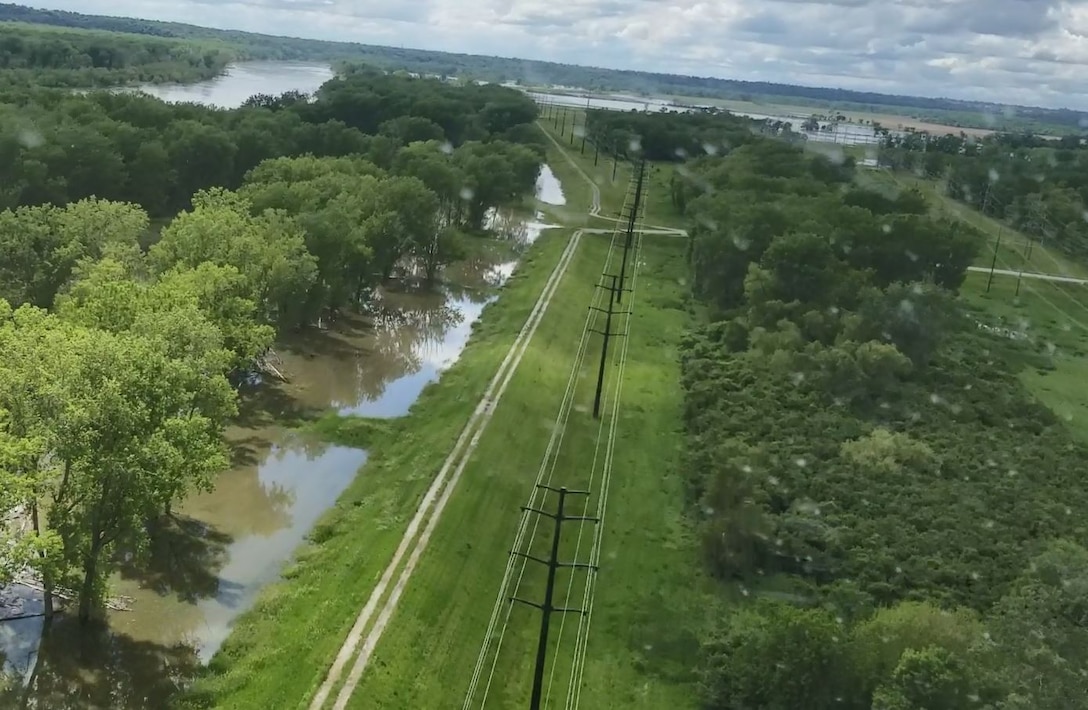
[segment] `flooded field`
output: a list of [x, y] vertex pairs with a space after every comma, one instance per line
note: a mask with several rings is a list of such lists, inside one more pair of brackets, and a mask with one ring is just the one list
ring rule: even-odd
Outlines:
[[[447, 268], [438, 284], [425, 284], [408, 272], [379, 290], [364, 310], [284, 338], [276, 347], [287, 382], [255, 382], [244, 387], [237, 419], [227, 433], [233, 466], [217, 478], [213, 492], [194, 494], [174, 508], [175, 521], [156, 532], [148, 563], [126, 557], [120, 575], [111, 581], [110, 595], [124, 600], [129, 610], [110, 612], [107, 625], [83, 629], [70, 617], [59, 615], [45, 634], [40, 591], [20, 585], [0, 592], [0, 667], [0, 708], [126, 710], [167, 708], [171, 697], [224, 642], [236, 617], [253, 606], [259, 591], [282, 574], [286, 562], [367, 461], [367, 452], [302, 437], [294, 427], [306, 417], [328, 411], [372, 417], [404, 416], [426, 386], [457, 360], [483, 310], [515, 270], [520, 254], [549, 226], [525, 211], [491, 211], [485, 224], [494, 237], [473, 244], [466, 259]], [[333, 75], [328, 65], [290, 62], [255, 62], [232, 65], [222, 77], [192, 85], [145, 87], [151, 93], [170, 101], [193, 101], [233, 108], [255, 93], [312, 92]], [[546, 165], [537, 182], [537, 199], [546, 204], [565, 204], [561, 185]]]
[[367, 309], [284, 339], [277, 348], [288, 383], [261, 382], [246, 387], [238, 419], [227, 433], [234, 466], [217, 478], [213, 492], [193, 495], [176, 508], [176, 522], [157, 533], [150, 564], [127, 564], [111, 587], [111, 594], [127, 600], [130, 610], [110, 612], [108, 627], [87, 631], [62, 615], [44, 636], [40, 593], [21, 587], [6, 614], [29, 617], [0, 623], [0, 660], [11, 678], [6, 697], [0, 685], [0, 707], [119, 709], [167, 707], [168, 698], [221, 646], [237, 616], [251, 607], [262, 588], [279, 577], [286, 561], [366, 462], [367, 452], [302, 437], [290, 427], [305, 416], [329, 410], [372, 417], [404, 416], [425, 387], [456, 361], [468, 340], [472, 326], [516, 268], [518, 255], [549, 226], [516, 212], [491, 214], [487, 225], [500, 238], [475, 244], [471, 257], [446, 269], [442, 284], [427, 286], [408, 276], [381, 289]]

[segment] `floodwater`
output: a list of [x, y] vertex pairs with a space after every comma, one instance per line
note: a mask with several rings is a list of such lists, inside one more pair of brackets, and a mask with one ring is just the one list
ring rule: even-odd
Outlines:
[[241, 106], [247, 99], [256, 94], [278, 95], [290, 91], [313, 93], [324, 83], [334, 77], [332, 67], [324, 63], [264, 61], [260, 62], [245, 62], [228, 65], [224, 73], [212, 79], [191, 84], [141, 85], [140, 90], [169, 102], [195, 102], [225, 108], [235, 108]]
[[[192, 495], [175, 508], [176, 522], [157, 533], [149, 565], [126, 561], [109, 592], [128, 601], [130, 610], [110, 612], [108, 626], [85, 630], [68, 617], [58, 617], [44, 636], [40, 594], [21, 587], [0, 602], [0, 615], [30, 617], [0, 623], [0, 666], [12, 677], [9, 685], [0, 677], [0, 707], [107, 709], [166, 708], [170, 698], [223, 643], [238, 615], [250, 608], [262, 588], [279, 577], [286, 561], [367, 461], [367, 452], [302, 437], [289, 426], [304, 416], [328, 410], [374, 417], [404, 416], [425, 387], [456, 361], [468, 340], [473, 325], [515, 269], [519, 254], [548, 227], [539, 213], [532, 217], [509, 211], [492, 211], [485, 224], [499, 238], [477, 243], [467, 259], [446, 269], [440, 284], [427, 286], [411, 272], [379, 290], [364, 313], [348, 315], [283, 340], [277, 347], [287, 383], [267, 382], [247, 387], [237, 420], [227, 433], [233, 466], [217, 478], [213, 492]], [[215, 96], [224, 97], [307, 89], [307, 85], [286, 80], [254, 86], [248, 69], [236, 74], [243, 87], [220, 85]], [[563, 198], [553, 173], [543, 170], [538, 197], [545, 202]]]
[[544, 164], [538, 177], [536, 185], [536, 195], [539, 200], [545, 203], [558, 206], [565, 205], [566, 201], [561, 184], [548, 164]]
[[[574, 94], [525, 92], [536, 101], [578, 108], [591, 108], [624, 111], [639, 111], [654, 112], [671, 111], [684, 112], [694, 110], [687, 106], [679, 106], [662, 99], [615, 95], [608, 98], [590, 97]], [[870, 125], [841, 122], [833, 123], [821, 121], [819, 131], [802, 131], [801, 124], [809, 117], [792, 114], [773, 115], [731, 111], [735, 115], [761, 120], [781, 120], [791, 122], [795, 132], [804, 134], [810, 141], [833, 143], [845, 145], [866, 145], [880, 143], [880, 138]]]

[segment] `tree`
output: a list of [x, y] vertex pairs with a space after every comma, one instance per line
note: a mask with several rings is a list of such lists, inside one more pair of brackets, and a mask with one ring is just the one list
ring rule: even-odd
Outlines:
[[[990, 697], [994, 690], [989, 673], [993, 658], [987, 643], [985, 630], [977, 615], [967, 610], [946, 611], [923, 602], [903, 602], [893, 607], [878, 610], [874, 616], [854, 629], [850, 650], [858, 672], [859, 690], [864, 697], [874, 697], [873, 707], [877, 708], [876, 698], [883, 698], [890, 704], [895, 697], [902, 696], [904, 705], [889, 704], [888, 710], [904, 708], [930, 708], [923, 704], [923, 686], [930, 681], [936, 697], [955, 698], [960, 691], [982, 697]], [[934, 705], [934, 709], [943, 707], [960, 708], [964, 705]], [[939, 679], [948, 673], [947, 684]]]
[[703, 687], [704, 706], [709, 710], [793, 710], [804, 707], [813, 710], [829, 710], [849, 707], [851, 673], [845, 653], [846, 631], [831, 617], [820, 610], [802, 610], [784, 603], [761, 601], [735, 612], [725, 623], [725, 628], [707, 644], [708, 667]]
[[235, 267], [249, 285], [248, 299], [257, 304], [261, 321], [284, 326], [296, 326], [305, 322], [310, 314], [305, 311], [309, 292], [317, 276], [316, 260], [306, 249], [301, 227], [281, 211], [268, 210], [257, 216], [251, 216], [249, 202], [235, 193], [217, 189], [199, 193], [193, 197], [193, 211], [180, 214], [163, 231], [161, 240], [149, 252], [150, 263], [160, 274], [179, 265], [194, 269], [204, 262]]
[[[59, 478], [50, 484], [52, 500], [47, 513], [50, 529], [55, 530], [62, 541], [63, 557], [79, 595], [79, 619], [87, 621], [103, 597], [105, 581], [115, 561], [110, 553], [119, 542], [138, 550], [147, 540], [146, 523], [169, 510], [170, 503], [194, 487], [208, 487], [212, 475], [228, 464], [221, 438], [226, 418], [234, 413], [234, 395], [224, 376], [226, 358], [215, 355], [214, 329], [200, 323], [191, 311], [187, 320], [176, 317], [159, 322], [152, 336], [71, 327], [68, 333], [71, 361], [64, 393], [66, 405], [57, 422], [56, 455], [63, 468]], [[175, 337], [203, 343], [209, 349], [195, 357], [177, 357]]]
[[963, 660], [944, 649], [937, 647], [929, 647], [919, 650], [909, 649], [903, 653], [889, 681], [879, 687], [873, 697], [872, 710], [961, 710], [972, 705], [971, 699], [979, 697], [972, 693], [971, 684]]
[[0, 212], [0, 248], [6, 256], [0, 263], [0, 296], [15, 304], [29, 303], [42, 307], [50, 307], [56, 294], [66, 284], [78, 260], [99, 258], [110, 245], [136, 245], [148, 222], [147, 215], [135, 205], [89, 199], [70, 204], [63, 208], [44, 206]]
[[1088, 698], [1088, 678], [1083, 671], [1088, 660], [1088, 552], [1081, 546], [1068, 541], [1055, 541], [1043, 552], [1032, 560], [1030, 565], [996, 606], [990, 625], [994, 639], [1006, 661], [1005, 669], [1012, 690], [1004, 708], [1015, 709], [1056, 710], [1069, 707], [1070, 698]]

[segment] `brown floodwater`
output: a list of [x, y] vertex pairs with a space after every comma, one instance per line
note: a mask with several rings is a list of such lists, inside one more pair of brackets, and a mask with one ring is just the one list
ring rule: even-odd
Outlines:
[[[261, 588], [278, 578], [286, 561], [367, 460], [367, 452], [302, 437], [289, 425], [306, 416], [329, 410], [369, 417], [404, 416], [425, 387], [456, 361], [483, 310], [516, 267], [518, 254], [548, 226], [515, 214], [491, 214], [488, 226], [503, 237], [446, 270], [442, 284], [428, 287], [409, 275], [377, 292], [367, 309], [284, 339], [277, 347], [287, 382], [258, 381], [245, 386], [239, 415], [227, 435], [233, 466], [218, 477], [212, 492], [192, 495], [175, 508], [177, 522], [157, 533], [149, 563], [126, 562], [111, 585], [111, 595], [129, 598], [130, 610], [110, 612], [107, 626], [86, 630], [62, 614], [44, 636], [41, 616], [0, 622], [0, 662], [12, 682], [0, 685], [0, 708], [127, 709], [166, 707], [169, 699], [222, 644], [237, 616], [252, 606]], [[40, 594], [18, 587], [0, 611], [4, 616], [41, 612]]]

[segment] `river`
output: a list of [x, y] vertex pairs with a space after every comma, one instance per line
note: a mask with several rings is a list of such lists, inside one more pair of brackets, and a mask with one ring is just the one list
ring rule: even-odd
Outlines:
[[[514, 271], [520, 254], [550, 225], [522, 213], [493, 210], [486, 224], [501, 238], [479, 242], [469, 258], [446, 269], [442, 286], [424, 289], [408, 277], [381, 289], [366, 313], [342, 317], [325, 329], [315, 328], [283, 340], [277, 347], [288, 383], [256, 383], [243, 394], [239, 415], [227, 434], [233, 466], [217, 478], [214, 491], [190, 496], [176, 508], [178, 524], [160, 533], [150, 566], [126, 565], [111, 585], [110, 594], [130, 600], [130, 610], [110, 612], [108, 627], [88, 631], [62, 615], [43, 638], [43, 619], [32, 617], [0, 623], [0, 663], [11, 675], [23, 677], [6, 694], [0, 681], [0, 706], [126, 710], [161, 707], [222, 644], [237, 616], [251, 607], [262, 588], [279, 577], [286, 561], [367, 460], [367, 452], [303, 437], [288, 425], [304, 416], [329, 410], [373, 417], [404, 416], [423, 390], [457, 360], [483, 310]], [[237, 106], [254, 92], [314, 91], [314, 72], [291, 63], [277, 76], [268, 63], [233, 67], [226, 75], [196, 86], [156, 90], [165, 100], [209, 100]], [[537, 198], [548, 205], [565, 203], [559, 182], [546, 164], [537, 182]], [[25, 588], [9, 599], [7, 615], [40, 613], [41, 596]]]
[[[525, 92], [537, 102], [569, 107], [629, 111], [661, 112], [665, 111], [688, 112], [700, 107], [679, 106], [666, 99], [613, 95], [608, 97], [558, 93], [547, 93], [529, 91]], [[736, 115], [758, 120], [785, 121], [792, 123], [794, 131], [803, 135], [810, 141], [846, 145], [868, 145], [879, 144], [880, 138], [871, 126], [846, 122], [820, 121], [820, 131], [802, 131], [801, 124], [809, 117], [792, 114], [775, 115], [729, 111]]]

